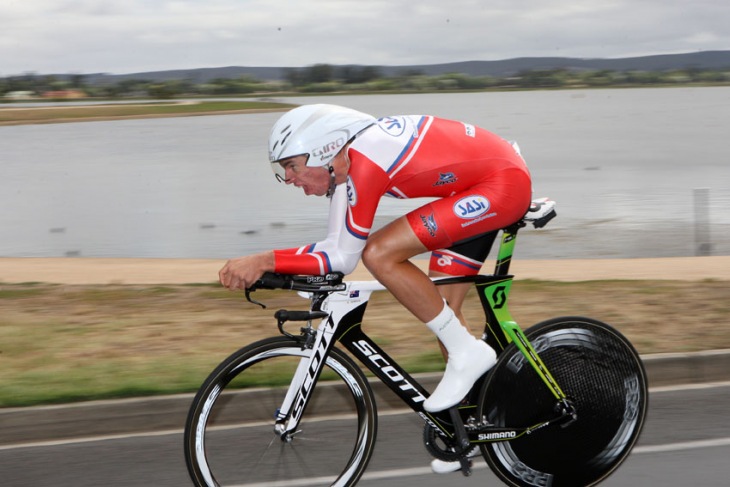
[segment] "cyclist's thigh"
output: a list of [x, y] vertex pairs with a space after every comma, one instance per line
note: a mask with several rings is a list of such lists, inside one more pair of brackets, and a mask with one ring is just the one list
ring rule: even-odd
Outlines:
[[492, 247], [498, 233], [496, 230], [456, 243], [447, 249], [438, 249], [432, 251], [429, 265], [429, 274], [434, 275], [469, 276], [478, 274]]
[[444, 249], [471, 238], [506, 227], [523, 217], [529, 207], [531, 196], [531, 182], [528, 174], [520, 169], [502, 170], [497, 176], [481, 182], [462, 192], [429, 203], [408, 213], [406, 217], [415, 234], [428, 250]]

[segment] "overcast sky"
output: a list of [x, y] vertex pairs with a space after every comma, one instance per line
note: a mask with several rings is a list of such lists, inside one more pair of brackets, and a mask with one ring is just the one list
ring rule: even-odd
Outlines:
[[403, 65], [550, 56], [593, 58], [610, 58], [730, 49], [730, 0], [311, 0], [0, 0], [0, 76], [28, 73], [130, 73], [161, 70], [231, 66], [307, 66], [318, 63], [377, 65]]

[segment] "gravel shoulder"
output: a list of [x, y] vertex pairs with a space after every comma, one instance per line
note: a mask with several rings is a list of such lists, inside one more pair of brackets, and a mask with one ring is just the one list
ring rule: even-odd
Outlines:
[[[216, 281], [218, 271], [226, 261], [215, 259], [149, 259], [81, 258], [0, 258], [0, 283], [37, 282], [67, 284], [172, 284], [205, 283]], [[652, 258], [644, 259], [586, 259], [564, 260], [515, 260], [510, 271], [520, 280], [528, 279], [569, 282], [596, 280], [703, 280], [730, 280], [730, 255], [702, 257]], [[359, 265], [357, 269], [349, 276], [348, 280], [369, 280], [373, 278], [363, 266]], [[427, 267], [427, 261], [416, 261], [421, 268]]]

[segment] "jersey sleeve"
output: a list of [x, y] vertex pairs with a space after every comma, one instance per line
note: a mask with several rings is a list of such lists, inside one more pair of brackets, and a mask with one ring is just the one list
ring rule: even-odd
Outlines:
[[[327, 236], [325, 240], [309, 245], [294, 249], [275, 250], [275, 272], [287, 274], [304, 274], [321, 275], [331, 272], [341, 272], [349, 275], [357, 266], [370, 233], [379, 201], [387, 185], [388, 177], [383, 171], [365, 160], [354, 166], [361, 169], [353, 171], [347, 181], [337, 186], [331, 200]], [[363, 157], [356, 153], [352, 157]]]
[[348, 212], [347, 184], [343, 183], [337, 186], [331, 200], [327, 236], [325, 240], [299, 248], [274, 250], [275, 264], [275, 272], [287, 274], [304, 274], [321, 275], [333, 272], [351, 273], [355, 268], [361, 256], [365, 241], [347, 235], [345, 222]]

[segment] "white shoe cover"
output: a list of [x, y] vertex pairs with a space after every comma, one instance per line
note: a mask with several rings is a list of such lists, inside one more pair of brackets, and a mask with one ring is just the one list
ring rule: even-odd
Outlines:
[[475, 338], [473, 342], [467, 349], [463, 349], [458, 353], [454, 354], [450, 353], [443, 377], [432, 394], [423, 403], [425, 411], [435, 412], [447, 409], [459, 403], [466, 395], [476, 381], [496, 363], [496, 353], [490, 346], [483, 341]]
[[[434, 459], [431, 463], [431, 468], [434, 473], [439, 474], [445, 474], [457, 471], [461, 469], [461, 464], [458, 460], [450, 462], [438, 459]], [[470, 450], [467, 455], [468, 458], [472, 458], [477, 456], [480, 454], [480, 450], [478, 446], [476, 446]]]

